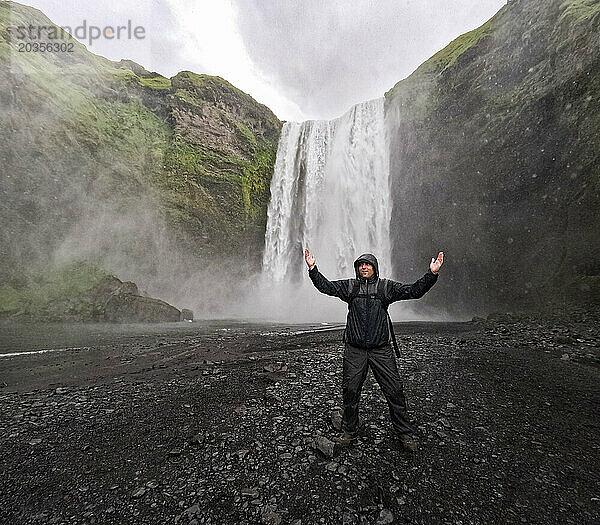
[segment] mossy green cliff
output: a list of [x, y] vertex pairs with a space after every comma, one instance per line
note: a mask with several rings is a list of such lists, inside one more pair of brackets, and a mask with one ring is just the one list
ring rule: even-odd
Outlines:
[[386, 93], [386, 109], [391, 130], [391, 168], [394, 206], [391, 226], [397, 275], [413, 275], [423, 269], [423, 261], [438, 249], [446, 250], [446, 264], [436, 291], [419, 303], [446, 307], [453, 314], [598, 303], [599, 272], [596, 258], [600, 245], [600, 2], [588, 0], [511, 0], [489, 22], [455, 40]]
[[[128, 271], [150, 282], [156, 276], [166, 280], [160, 261], [162, 254], [169, 255], [173, 273], [212, 261], [235, 255], [239, 260], [241, 273], [258, 265], [262, 252], [270, 182], [282, 123], [271, 111], [223, 79], [184, 71], [169, 79], [126, 59], [116, 63], [91, 53], [74, 39], [56, 40], [45, 38], [36, 41], [72, 43], [72, 51], [19, 51], [20, 44], [34, 42], [17, 31], [18, 26], [50, 27], [54, 24], [38, 10], [12, 2], [0, 1], [0, 216], [2, 220], [0, 243], [0, 282], [24, 290], [53, 264], [81, 257], [116, 274], [129, 263]], [[120, 263], [112, 256], [121, 253]]]

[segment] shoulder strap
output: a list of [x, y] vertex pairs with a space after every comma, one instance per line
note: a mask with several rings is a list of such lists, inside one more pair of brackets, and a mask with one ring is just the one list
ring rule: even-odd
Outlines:
[[350, 304], [359, 294], [360, 288], [360, 284], [357, 279], [352, 279], [350, 284], [349, 299], [348, 303]]
[[[348, 306], [349, 310], [354, 299], [358, 296], [360, 288], [360, 284], [357, 279], [351, 279], [349, 285]], [[346, 329], [344, 329], [342, 340], [344, 342], [346, 342]]]
[[388, 304], [385, 304], [386, 295], [387, 281], [386, 279], [381, 279], [381, 277], [378, 281], [377, 290], [376, 294], [378, 299], [380, 299], [384, 305], [384, 308], [388, 309], [387, 308]]
[[394, 330], [392, 321], [389, 315], [389, 313], [386, 308], [386, 311], [388, 319], [388, 324], [391, 336], [392, 341], [392, 345], [394, 349], [395, 354], [399, 359], [400, 355], [399, 348], [397, 343]]
[[395, 354], [399, 359], [400, 354], [391, 318], [389, 314], [388, 308], [389, 304], [386, 303], [387, 293], [386, 295], [387, 285], [387, 279], [379, 279], [377, 289], [377, 296], [381, 301], [383, 306], [386, 311], [387, 316], [388, 320], [388, 325]]

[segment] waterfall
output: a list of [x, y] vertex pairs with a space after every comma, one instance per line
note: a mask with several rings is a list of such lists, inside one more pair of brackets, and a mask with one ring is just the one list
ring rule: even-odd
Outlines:
[[305, 270], [303, 250], [306, 246], [314, 253], [320, 270], [330, 279], [345, 278], [354, 276], [353, 262], [360, 253], [371, 252], [379, 259], [381, 275], [387, 275], [391, 272], [389, 235], [391, 206], [389, 187], [389, 153], [384, 124], [384, 99], [380, 98], [355, 105], [341, 117], [330, 121], [289, 122], [284, 124], [279, 142], [271, 190], [263, 260], [263, 272], [272, 281], [298, 281]]

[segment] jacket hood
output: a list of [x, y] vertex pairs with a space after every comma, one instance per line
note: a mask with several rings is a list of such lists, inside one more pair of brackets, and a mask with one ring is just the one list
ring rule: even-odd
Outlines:
[[373, 265], [374, 269], [374, 274], [373, 278], [379, 278], [379, 271], [377, 258], [372, 254], [367, 253], [361, 255], [355, 260], [354, 265], [356, 277], [359, 281], [361, 278], [358, 267], [359, 262], [365, 261]]

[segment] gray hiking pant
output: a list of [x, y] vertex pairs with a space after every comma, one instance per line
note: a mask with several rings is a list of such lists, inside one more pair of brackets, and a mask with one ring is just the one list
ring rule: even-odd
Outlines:
[[370, 368], [387, 401], [394, 430], [400, 434], [414, 433], [414, 429], [408, 418], [402, 382], [399, 375], [393, 350], [391, 345], [371, 349], [357, 348], [346, 343], [343, 358], [343, 372], [342, 385], [344, 410], [343, 408], [342, 429], [354, 435], [358, 430], [358, 410], [361, 391], [370, 366]]

